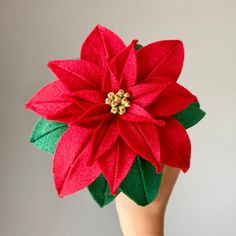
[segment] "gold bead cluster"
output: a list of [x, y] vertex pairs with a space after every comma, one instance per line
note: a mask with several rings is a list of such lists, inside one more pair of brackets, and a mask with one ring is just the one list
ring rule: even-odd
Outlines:
[[111, 92], [109, 92], [106, 99], [105, 98], [105, 103], [111, 106], [111, 108], [110, 112], [114, 114], [117, 114], [122, 115], [126, 113], [126, 108], [129, 107], [130, 107], [130, 102], [128, 99], [130, 98], [130, 94], [122, 89], [120, 89], [117, 93]]

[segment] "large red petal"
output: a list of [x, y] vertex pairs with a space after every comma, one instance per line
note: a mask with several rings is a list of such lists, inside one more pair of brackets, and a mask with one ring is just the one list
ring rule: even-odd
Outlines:
[[124, 141], [120, 138], [119, 138], [109, 151], [102, 156], [102, 157], [98, 159], [99, 166], [107, 181], [110, 187], [110, 192], [115, 195], [121, 183], [128, 173], [135, 159], [136, 155], [134, 151], [126, 145]]
[[96, 163], [91, 167], [86, 166], [87, 158], [88, 145], [87, 144], [89, 140], [91, 135], [91, 131], [87, 129], [79, 127], [74, 126], [68, 128], [67, 131], [63, 134], [58, 143], [54, 156], [53, 165], [53, 169], [54, 181], [58, 194], [58, 195], [62, 197], [73, 193], [82, 189], [87, 186], [96, 179], [96, 177], [101, 173]]
[[132, 103], [131, 107], [127, 108], [127, 112], [123, 115], [120, 116], [120, 119], [132, 122], [152, 122], [156, 124], [161, 126], [165, 125], [165, 122], [163, 120], [154, 118], [153, 116], [148, 113], [145, 109], [140, 106], [136, 104]]
[[134, 47], [137, 41], [138, 40], [133, 40], [129, 46], [125, 48], [114, 58], [113, 59], [110, 64], [110, 67], [115, 76], [119, 82], [119, 87], [127, 91], [128, 89], [129, 88], [135, 84], [137, 75], [137, 64], [135, 51]]
[[184, 58], [184, 54], [183, 43], [178, 40], [165, 40], [161, 41], [155, 42], [143, 47], [137, 51], [136, 56], [137, 54], [138, 70], [138, 82], [150, 76], [161, 76], [173, 79], [175, 81], [177, 80], [181, 72]]
[[173, 83], [174, 81], [172, 79], [164, 77], [151, 76], [149, 77], [148, 77], [145, 79], [141, 81], [140, 80], [140, 85], [142, 84], [146, 84], [161, 85], [168, 85], [169, 83]]
[[68, 95], [67, 96], [75, 99], [76, 100], [82, 100], [86, 102], [95, 104], [100, 103], [104, 103], [105, 99], [105, 95], [101, 91], [95, 90], [90, 90], [82, 89], [84, 90], [80, 90], [73, 92], [68, 93]]
[[104, 72], [104, 70], [96, 65], [82, 60], [54, 60], [48, 62], [48, 66], [54, 73], [67, 87], [70, 91], [76, 91], [82, 89], [95, 89], [100, 90], [101, 88], [102, 83], [102, 79]]
[[80, 108], [75, 104], [67, 100], [64, 96], [65, 93], [68, 92], [67, 88], [59, 81], [53, 81], [45, 86], [34, 94], [34, 96], [25, 104], [25, 108], [26, 108], [30, 109], [46, 119], [51, 120], [66, 122], [70, 122], [74, 117], [78, 116], [82, 112]]
[[147, 111], [154, 116], [160, 117], [163, 116], [169, 116], [179, 112], [184, 109], [197, 98], [186, 89], [182, 86], [175, 82], [174, 82], [172, 83], [171, 83], [163, 90], [159, 96], [150, 106], [146, 107]]
[[161, 171], [160, 160], [160, 147], [158, 135], [155, 125], [151, 123], [146, 122], [144, 123], [137, 123], [129, 122], [119, 119], [118, 120], [118, 126], [120, 135], [123, 139], [124, 141], [134, 152], [153, 164], [153, 165], [159, 173]]
[[81, 49], [80, 58], [98, 65], [102, 67], [105, 67], [110, 60], [122, 50], [125, 46], [124, 42], [113, 32], [106, 28], [100, 25], [97, 25], [88, 36], [84, 42]]
[[145, 107], [151, 104], [160, 94], [166, 87], [168, 84], [169, 83], [163, 84], [158, 84], [146, 83], [142, 83], [144, 84], [139, 84], [132, 87], [127, 91], [131, 94], [132, 100], [132, 102], [139, 105], [140, 106]]
[[114, 74], [111, 70], [109, 64], [106, 69], [106, 72], [103, 77], [102, 82], [102, 90], [104, 93], [108, 93], [112, 91], [118, 91], [119, 87], [119, 84], [117, 79]]
[[166, 126], [164, 127], [157, 127], [160, 141], [161, 151], [161, 162], [166, 165], [173, 167], [182, 169], [184, 173], [185, 172], [189, 169], [190, 165], [191, 149], [191, 143], [188, 135], [185, 129], [175, 118], [170, 117], [166, 118]]
[[72, 125], [78, 125], [83, 126], [88, 128], [92, 128], [96, 127], [102, 122], [114, 116], [115, 115], [110, 112], [110, 105], [104, 104], [106, 103], [102, 103], [100, 104], [96, 104], [92, 106], [87, 110], [80, 116], [75, 120], [74, 120], [69, 124]]
[[95, 129], [91, 138], [89, 156], [88, 165], [92, 165], [97, 159], [108, 151], [113, 145], [116, 141], [119, 135], [118, 129], [117, 126], [117, 117], [115, 116], [110, 119], [105, 120]]

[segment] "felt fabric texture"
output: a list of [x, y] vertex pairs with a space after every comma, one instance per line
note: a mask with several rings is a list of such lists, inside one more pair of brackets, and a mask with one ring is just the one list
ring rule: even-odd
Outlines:
[[[148, 162], [141, 157], [137, 156], [129, 172], [121, 184], [118, 190], [118, 193], [123, 192], [130, 198], [138, 204], [141, 205], [146, 205], [152, 202], [155, 198], [157, 194], [161, 179], [161, 174], [157, 174], [153, 166]], [[68, 128], [65, 123], [49, 121], [44, 119], [45, 118], [40, 118], [36, 124], [33, 130], [30, 140], [38, 148], [44, 151], [48, 152], [52, 154], [55, 152], [56, 146], [59, 140], [62, 135]], [[102, 173], [88, 186], [88, 189], [91, 194], [100, 207], [104, 207], [105, 206], [115, 199], [116, 195], [111, 195], [108, 183]], [[200, 109], [199, 103], [191, 103], [187, 108], [173, 116], [186, 128], [190, 128], [201, 120], [204, 116], [205, 112]]]
[[155, 169], [150, 163], [139, 156], [137, 156], [128, 174], [123, 181], [120, 186], [117, 195], [110, 194], [109, 186], [106, 180], [102, 174], [91, 184], [88, 187], [89, 190], [95, 201], [102, 207], [108, 204], [115, 199], [115, 198], [121, 191], [125, 194], [139, 205], [144, 206], [152, 202], [156, 197], [158, 193], [161, 181], [162, 176], [162, 172], [158, 174]]
[[[183, 125], [177, 120], [181, 119], [173, 116], [187, 108], [192, 102], [198, 102], [198, 98], [177, 82], [182, 68], [184, 56], [183, 43], [178, 40], [167, 40], [155, 42], [142, 47], [137, 44], [137, 40], [133, 40], [127, 47], [118, 35], [101, 25], [97, 25], [88, 36], [82, 46], [79, 60], [54, 60], [49, 62], [48, 66], [58, 79], [48, 84], [41, 89], [25, 104], [25, 108], [30, 109], [49, 121], [65, 123], [68, 127], [59, 140], [54, 154], [53, 171], [55, 186], [60, 197], [68, 195], [80, 190], [94, 182], [96, 178], [103, 174], [109, 186], [111, 194], [116, 195], [124, 180], [134, 165], [136, 156], [140, 156], [154, 168], [157, 174], [162, 172], [163, 165], [175, 166], [185, 172], [190, 168], [191, 145], [188, 135]], [[111, 106], [105, 103], [108, 92], [116, 92], [122, 88], [130, 94], [131, 105], [123, 115], [114, 114], [110, 112]]]
[[147, 161], [139, 156], [137, 156], [135, 161], [130, 171], [120, 186], [120, 190], [124, 193], [130, 198], [134, 200], [138, 205], [144, 206], [152, 202], [156, 197], [158, 193], [161, 181], [162, 175], [163, 172], [157, 173], [155, 169], [152, 164], [151, 164]]
[[30, 142], [32, 143], [38, 148], [42, 150], [51, 154], [54, 154], [56, 147], [57, 144], [62, 134], [66, 131], [67, 127], [68, 126], [64, 123], [55, 122], [51, 121], [48, 121], [43, 118], [40, 118], [36, 124], [32, 132], [32, 134], [30, 138]]
[[[37, 148], [51, 154], [54, 154], [56, 147], [57, 144], [62, 134], [66, 131], [67, 127], [65, 123], [50, 121], [43, 118], [40, 118], [36, 123], [34, 128], [33, 128], [31, 136], [29, 141], [34, 144]], [[206, 113], [201, 109], [200, 108], [200, 104], [196, 102], [193, 102], [185, 109], [176, 114], [172, 115], [187, 129], [195, 125], [204, 117]]]
[[193, 126], [199, 122], [205, 115], [206, 113], [202, 110], [200, 108], [200, 104], [196, 102], [192, 103], [185, 109], [174, 115], [175, 118], [187, 129]]
[[102, 173], [95, 181], [88, 186], [88, 189], [91, 195], [96, 202], [100, 207], [103, 207], [107, 205], [115, 199], [116, 195], [112, 195], [110, 192], [110, 189], [108, 183]]
[[91, 166], [87, 166], [89, 147], [90, 146], [86, 144], [90, 141], [91, 130], [77, 126], [71, 126], [64, 132], [57, 145], [54, 156], [53, 163], [53, 171], [55, 187], [56, 187], [58, 195], [61, 197], [71, 194], [84, 188], [96, 179], [101, 173], [100, 169], [97, 162]]

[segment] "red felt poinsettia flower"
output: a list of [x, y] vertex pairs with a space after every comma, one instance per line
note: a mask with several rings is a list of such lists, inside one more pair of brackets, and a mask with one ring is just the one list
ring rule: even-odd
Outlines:
[[53, 166], [54, 181], [58, 194], [62, 197], [82, 189], [90, 184], [102, 173], [109, 184], [111, 193], [116, 194], [119, 186], [129, 171], [137, 155], [145, 159], [153, 165], [157, 172], [162, 172], [162, 164], [182, 169], [185, 173], [190, 165], [190, 154], [191, 144], [185, 129], [172, 115], [184, 109], [197, 98], [186, 89], [176, 82], [181, 72], [184, 56], [183, 43], [178, 40], [169, 40], [154, 42], [135, 51], [137, 40], [133, 40], [128, 46], [114, 33], [105, 27], [97, 25], [88, 36], [83, 44], [79, 60], [54, 60], [49, 62], [48, 66], [59, 79], [48, 84], [36, 93], [25, 106], [46, 119], [61, 122], [68, 123], [68, 128], [59, 141], [54, 155]]

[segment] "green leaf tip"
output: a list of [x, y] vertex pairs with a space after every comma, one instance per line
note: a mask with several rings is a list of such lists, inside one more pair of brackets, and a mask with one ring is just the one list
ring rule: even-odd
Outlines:
[[173, 116], [187, 129], [197, 124], [206, 114], [201, 108], [200, 110], [200, 104], [197, 102], [193, 102], [185, 109], [174, 115]]
[[138, 50], [143, 47], [142, 45], [137, 43], [135, 46], [135, 50]]
[[93, 183], [88, 186], [88, 189], [93, 198], [98, 204], [101, 207], [103, 207], [107, 205], [116, 198], [115, 197], [115, 196], [111, 194], [110, 193], [110, 189], [108, 184], [106, 180], [102, 174], [93, 182]]

